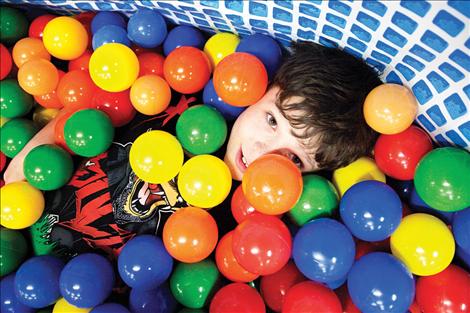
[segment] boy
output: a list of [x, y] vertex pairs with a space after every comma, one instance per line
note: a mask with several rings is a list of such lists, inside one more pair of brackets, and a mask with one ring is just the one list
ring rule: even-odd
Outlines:
[[[233, 126], [224, 158], [231, 171], [233, 179], [240, 180], [248, 165], [260, 156], [269, 153], [277, 153], [288, 157], [304, 172], [335, 169], [347, 165], [361, 156], [369, 154], [378, 135], [365, 123], [362, 110], [363, 103], [368, 93], [381, 83], [376, 72], [362, 61], [338, 49], [324, 47], [313, 43], [293, 43], [293, 53], [280, 68], [269, 90], [259, 102], [247, 108], [238, 118]], [[150, 129], [163, 128], [173, 134], [177, 115], [181, 114], [188, 105], [184, 95], [176, 106], [170, 106], [164, 113], [152, 118], [141, 116], [125, 129], [130, 131], [119, 138], [106, 153], [86, 161], [78, 170], [68, 185], [46, 197], [46, 216], [32, 227], [37, 252], [47, 252], [52, 248], [57, 248], [69, 255], [98, 248], [110, 254], [117, 254], [125, 242], [137, 234], [147, 233], [160, 234], [167, 217], [175, 210], [187, 205], [177, 191], [175, 180], [166, 184], [154, 185], [142, 181], [131, 171], [128, 161], [128, 155], [132, 142], [142, 133]], [[12, 161], [5, 174], [6, 183], [21, 179], [22, 159], [33, 146], [53, 142], [53, 121], [24, 148], [19, 157]], [[209, 212], [219, 214], [216, 208]]]

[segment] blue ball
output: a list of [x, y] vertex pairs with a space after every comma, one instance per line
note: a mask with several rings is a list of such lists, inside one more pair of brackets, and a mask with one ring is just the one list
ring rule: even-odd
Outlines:
[[352, 236], [346, 227], [335, 220], [327, 218], [322, 218], [313, 220], [302, 226], [295, 236], [293, 244], [293, 259], [298, 269], [308, 278], [315, 281], [328, 284], [338, 281], [346, 276], [354, 261], [355, 253], [355, 245]]
[[16, 273], [15, 280], [15, 292], [19, 301], [30, 307], [39, 309], [40, 308], [46, 307], [54, 303], [61, 297], [59, 285], [59, 280], [60, 274], [65, 264], [58, 258], [51, 256], [38, 256], [30, 259], [22, 264]]
[[416, 191], [416, 188], [413, 188], [410, 198], [409, 202], [410, 208], [413, 212], [414, 213], [426, 213], [434, 216], [437, 217], [442, 220], [446, 223], [448, 224], [452, 223], [453, 218], [454, 214], [453, 212], [448, 212], [437, 210], [431, 207], [423, 201]]
[[60, 276], [60, 288], [62, 296], [72, 305], [82, 308], [88, 308], [93, 307], [103, 302], [111, 294], [115, 279], [113, 269], [110, 262], [101, 255], [90, 253], [85, 253], [77, 256], [67, 263]]
[[167, 284], [162, 284], [159, 288], [151, 290], [132, 289], [130, 293], [129, 300], [129, 305], [131, 312], [136, 313], [163, 313], [172, 312], [176, 309], [177, 303], [172, 294]]
[[105, 44], [110, 43], [120, 43], [129, 47], [131, 46], [131, 42], [127, 37], [127, 33], [125, 29], [121, 27], [114, 25], [107, 25], [100, 28], [93, 36], [92, 42], [93, 50], [95, 50], [99, 47]]
[[402, 204], [400, 198], [392, 188], [385, 183], [373, 180], [368, 180], [357, 183], [347, 190], [340, 202], [340, 214], [344, 223], [355, 237], [365, 241], [380, 241], [386, 239], [393, 233], [400, 223], [402, 216]]
[[381, 252], [374, 252], [361, 257], [353, 266], [348, 275], [348, 290], [353, 302], [361, 312], [376, 312], [399, 313], [406, 312], [412, 303], [415, 293], [415, 283], [412, 275], [405, 266], [405, 265], [393, 256], [389, 254]]
[[456, 212], [453, 216], [452, 229], [456, 243], [459, 246], [468, 254], [470, 254], [470, 208], [469, 208]]
[[414, 185], [413, 180], [404, 181], [398, 180], [388, 177], [387, 178], [387, 184], [392, 187], [395, 191], [399, 195], [401, 199], [408, 203], [411, 196], [412, 191], [414, 187]]
[[178, 26], [171, 30], [165, 40], [163, 46], [163, 51], [165, 56], [169, 55], [173, 50], [181, 46], [191, 46], [202, 50], [205, 43], [205, 39], [203, 35], [196, 27], [184, 26]]
[[146, 290], [154, 289], [167, 280], [171, 273], [173, 265], [173, 260], [165, 248], [161, 239], [152, 235], [142, 235], [134, 238], [126, 243], [118, 258], [118, 267], [119, 273], [124, 282], [131, 287]]
[[470, 253], [466, 253], [458, 244], [456, 247], [456, 254], [458, 258], [459, 259], [461, 260], [465, 268], [466, 265], [467, 270], [470, 270]]
[[203, 95], [203, 100], [204, 104], [208, 105], [216, 109], [223, 115], [225, 119], [231, 121], [236, 119], [246, 108], [244, 107], [238, 107], [230, 105], [224, 102], [216, 93], [212, 79], [211, 78], [204, 88]]
[[97, 13], [92, 20], [91, 25], [91, 31], [93, 35], [102, 27], [108, 25], [115, 25], [124, 28], [126, 28], [126, 23], [124, 17], [118, 13], [114, 12], [107, 11], [104, 11]]
[[90, 313], [130, 313], [130, 311], [122, 305], [121, 304], [113, 303], [107, 303], [97, 306], [90, 311]]
[[154, 11], [147, 9], [141, 9], [131, 16], [127, 26], [128, 36], [131, 41], [144, 48], [154, 48], [162, 43], [167, 35], [167, 26], [165, 21], [161, 14], [156, 11]]
[[272, 37], [262, 34], [253, 34], [242, 39], [238, 45], [236, 51], [249, 53], [259, 58], [264, 65], [268, 73], [268, 76], [270, 80], [273, 78], [282, 63], [282, 53], [281, 49], [279, 45]]
[[332, 290], [340, 288], [346, 281], [347, 279], [347, 275], [342, 278], [338, 280], [325, 284], [328, 288], [332, 289]]
[[18, 300], [15, 294], [15, 273], [9, 275], [2, 278], [0, 282], [0, 312], [11, 313], [32, 313], [36, 312], [36, 310], [27, 306]]

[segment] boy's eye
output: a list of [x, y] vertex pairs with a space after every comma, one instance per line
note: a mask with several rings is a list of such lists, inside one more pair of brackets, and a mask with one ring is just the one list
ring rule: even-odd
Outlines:
[[267, 121], [267, 122], [270, 127], [275, 128], [277, 126], [277, 122], [275, 118], [269, 113], [268, 112], [266, 117]]
[[297, 155], [293, 154], [291, 157], [291, 161], [300, 168], [302, 168], [302, 164], [303, 164], [299, 157]]

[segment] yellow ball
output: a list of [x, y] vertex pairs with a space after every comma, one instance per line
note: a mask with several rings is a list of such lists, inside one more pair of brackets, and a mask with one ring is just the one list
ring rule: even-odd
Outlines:
[[59, 109], [51, 108], [45, 108], [41, 106], [37, 106], [33, 114], [33, 120], [34, 124], [40, 128], [44, 127], [46, 125], [57, 116], [60, 111]]
[[353, 185], [362, 181], [369, 180], [376, 180], [385, 183], [386, 179], [384, 174], [380, 170], [376, 164], [372, 159], [365, 157], [361, 157], [347, 166], [338, 169], [333, 172], [333, 182], [341, 196]]
[[46, 49], [50, 54], [59, 59], [66, 60], [72, 60], [78, 58], [85, 52], [88, 44], [88, 35], [84, 26], [77, 20], [71, 17], [62, 16], [54, 19], [47, 23], [43, 33], [43, 42]]
[[3, 127], [4, 124], [10, 120], [11, 119], [1, 116], [0, 117], [0, 127]]
[[182, 147], [176, 137], [166, 132], [158, 130], [154, 130], [145, 133], [139, 136], [134, 142], [130, 150], [129, 160], [132, 169], [137, 176], [144, 181], [151, 183], [158, 184], [168, 182], [177, 175], [183, 165], [184, 155]]
[[230, 33], [217, 33], [210, 38], [206, 43], [204, 47], [204, 51], [208, 56], [211, 62], [213, 68], [226, 56], [235, 52], [240, 40], [238, 36], [234, 34]]
[[53, 308], [53, 309], [52, 313], [86, 313], [90, 312], [93, 308], [79, 308], [69, 303], [63, 298], [60, 298], [56, 303]]
[[139, 73], [139, 62], [137, 57], [133, 51], [128, 47], [122, 44], [116, 43], [110, 43], [101, 46], [93, 52], [89, 62], [89, 71], [92, 79], [97, 86], [106, 91], [111, 92], [119, 92], [130, 88], [137, 78]]
[[0, 224], [6, 228], [15, 229], [21, 229], [29, 227], [39, 219], [43, 212], [45, 204], [43, 193], [26, 182], [15, 182], [3, 186], [0, 190], [1, 195], [0, 200]]
[[232, 180], [231, 174], [229, 169], [225, 163], [217, 157], [210, 155], [199, 155], [190, 159], [183, 165], [178, 178], [178, 188], [183, 199], [187, 201], [190, 205], [202, 208], [211, 208], [223, 202], [228, 195], [230, 191]]
[[419, 213], [406, 216], [391, 237], [390, 244], [393, 255], [402, 261], [412, 273], [421, 276], [427, 276], [436, 274], [444, 270], [451, 262], [454, 256], [455, 246], [453, 235], [444, 222], [437, 218], [428, 214]]

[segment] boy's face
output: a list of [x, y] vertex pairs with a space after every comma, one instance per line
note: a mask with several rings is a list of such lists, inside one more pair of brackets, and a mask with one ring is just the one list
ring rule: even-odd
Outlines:
[[[315, 149], [311, 147], [311, 142], [308, 149], [305, 147], [306, 141], [295, 136], [293, 132], [298, 133], [301, 131], [292, 127], [289, 122], [282, 114], [275, 104], [279, 87], [272, 87], [257, 103], [247, 108], [237, 119], [232, 129], [228, 143], [224, 161], [229, 167], [231, 171], [233, 179], [240, 181], [248, 165], [261, 156], [270, 153], [274, 153], [284, 155], [294, 162], [303, 172], [313, 171], [318, 169], [313, 153]], [[300, 102], [303, 98], [295, 97], [288, 100], [288, 103]]]

